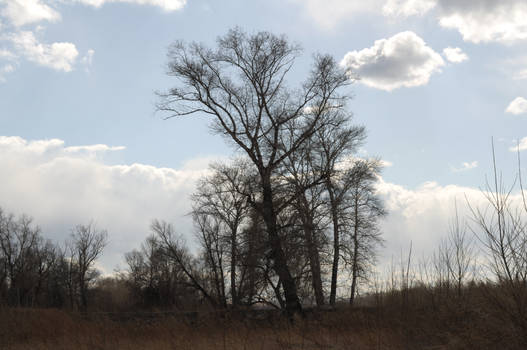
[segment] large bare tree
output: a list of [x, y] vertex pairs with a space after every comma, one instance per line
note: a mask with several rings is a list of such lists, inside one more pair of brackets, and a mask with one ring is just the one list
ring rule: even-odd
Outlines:
[[[340, 92], [351, 81], [331, 56], [315, 55], [313, 67], [298, 89], [289, 89], [286, 79], [301, 51], [298, 46], [290, 43], [286, 38], [263, 32], [249, 35], [238, 29], [234, 29], [218, 39], [216, 48], [212, 49], [197, 43], [186, 44], [178, 41], [169, 50], [168, 74], [176, 78], [179, 84], [164, 94], [159, 108], [170, 113], [170, 118], [198, 113], [212, 116], [214, 130], [231, 141], [248, 156], [258, 171], [259, 181], [257, 195], [248, 198], [253, 207], [260, 212], [266, 225], [267, 237], [273, 263], [272, 267], [280, 279], [284, 292], [287, 313], [291, 314], [302, 311], [294, 279], [288, 266], [277, 220], [281, 205], [274, 200], [277, 190], [273, 178], [283, 161], [333, 119], [335, 111], [344, 109], [347, 97]], [[287, 130], [295, 130], [292, 135], [283, 136]]]

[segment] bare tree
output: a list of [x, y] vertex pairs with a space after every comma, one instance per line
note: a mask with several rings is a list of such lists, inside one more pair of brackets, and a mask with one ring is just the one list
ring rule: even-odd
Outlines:
[[[206, 249], [213, 248], [210, 242], [211, 235], [214, 231], [210, 225], [211, 221], [216, 221], [214, 227], [218, 231], [215, 239], [216, 253], [223, 252], [226, 258], [220, 257], [223, 262], [229, 259], [228, 273], [230, 277], [230, 291], [232, 306], [238, 305], [241, 297], [239, 289], [245, 275], [238, 273], [240, 269], [240, 262], [238, 258], [241, 255], [244, 243], [242, 240], [241, 233], [248, 221], [249, 207], [246, 196], [250, 195], [249, 186], [250, 177], [249, 170], [251, 165], [240, 159], [229, 165], [217, 163], [211, 166], [212, 174], [204, 177], [198, 182], [196, 192], [192, 195], [193, 207], [193, 216], [198, 228], [200, 240]], [[221, 264], [214, 263], [219, 269], [227, 271]], [[213, 255], [209, 252], [206, 256], [210, 259]]]
[[317, 134], [316, 150], [322, 171], [325, 175], [324, 184], [328, 199], [327, 204], [329, 208], [329, 217], [331, 218], [333, 242], [333, 258], [331, 270], [331, 279], [329, 303], [334, 306], [336, 299], [337, 288], [341, 241], [341, 231], [344, 226], [342, 222], [342, 217], [345, 211], [345, 198], [353, 183], [353, 178], [345, 175], [347, 168], [342, 166], [343, 163], [349, 162], [351, 156], [364, 141], [366, 136], [365, 128], [358, 126], [350, 126], [349, 121], [352, 115], [342, 114], [334, 119], [334, 124], [330, 126], [319, 130]]
[[475, 262], [474, 243], [471, 237], [467, 235], [467, 226], [465, 221], [459, 218], [457, 207], [455, 203], [455, 215], [450, 224], [446, 246], [446, 265], [451, 276], [454, 281], [456, 290], [458, 297], [461, 297], [462, 293], [462, 288], [471, 273], [474, 278], [474, 266]]
[[107, 230], [98, 230], [93, 222], [86, 225], [78, 225], [72, 230], [71, 239], [71, 263], [76, 265], [76, 277], [79, 288], [80, 306], [84, 311], [87, 307], [88, 303], [87, 293], [89, 284], [93, 278], [93, 266], [96, 259], [101, 255], [104, 248], [107, 244]]
[[145, 307], [170, 307], [174, 306], [183, 309], [188, 309], [195, 300], [193, 291], [188, 286], [186, 277], [177, 264], [164, 252], [163, 246], [156, 235], [149, 235], [141, 245], [140, 250], [134, 250], [125, 254], [125, 259], [128, 266], [127, 273], [123, 276], [130, 290], [136, 298], [135, 304]]
[[[173, 117], [201, 113], [211, 116], [213, 120], [213, 129], [231, 141], [249, 157], [259, 173], [258, 198], [250, 198], [252, 204], [261, 214], [265, 223], [275, 271], [280, 278], [284, 290], [287, 313], [302, 312], [294, 279], [289, 269], [277, 223], [277, 216], [281, 209], [275, 201], [276, 188], [272, 180], [278, 168], [287, 157], [310, 138], [335, 115], [331, 111], [344, 109], [347, 97], [339, 93], [341, 88], [349, 84], [350, 80], [334, 59], [328, 56], [316, 55], [314, 66], [307, 79], [298, 90], [291, 90], [286, 85], [286, 78], [300, 52], [299, 46], [290, 44], [284, 37], [279, 37], [267, 32], [248, 35], [236, 28], [218, 39], [218, 49], [210, 49], [196, 43], [187, 45], [179, 41], [172, 46], [169, 53], [168, 74], [177, 78], [180, 84], [163, 95], [164, 99], [158, 108], [170, 112]], [[295, 125], [293, 137], [282, 137], [291, 124]]]
[[[482, 192], [488, 204], [486, 208], [477, 208], [468, 203], [472, 216], [473, 223], [471, 229], [482, 243], [488, 259], [488, 267], [494, 278], [487, 281], [487, 295], [489, 300], [500, 309], [500, 314], [508, 318], [520, 333], [523, 345], [527, 345], [527, 225], [524, 216], [527, 211], [520, 201], [514, 202], [512, 195], [514, 185], [509, 187], [505, 186], [501, 173], [498, 173], [493, 145], [492, 144], [493, 170], [491, 182], [487, 181], [485, 188]], [[492, 288], [493, 281], [499, 286], [499, 290]]]
[[18, 306], [31, 304], [31, 297], [34, 296], [34, 288], [38, 282], [35, 269], [35, 258], [41, 241], [40, 230], [39, 226], [34, 226], [31, 218], [25, 215], [20, 216], [17, 220], [13, 214], [5, 214], [0, 208], [0, 250], [4, 260], [5, 277], [8, 282], [8, 303]]
[[[316, 304], [319, 306], [323, 305], [325, 301], [322, 280], [321, 255], [324, 240], [323, 230], [325, 226], [323, 222], [325, 218], [323, 211], [324, 202], [323, 193], [321, 173], [321, 169], [314, 153], [314, 146], [312, 140], [309, 140], [295, 152], [289, 155], [284, 165], [284, 177], [291, 185], [289, 190], [295, 199], [291, 204], [292, 206], [289, 211], [292, 220], [289, 224], [293, 224], [298, 220], [299, 231], [303, 233], [302, 242], [301, 246], [305, 246], [305, 257], [309, 265], [309, 270], [312, 288], [314, 292]], [[317, 180], [321, 183], [316, 184]]]
[[380, 161], [375, 159], [364, 160], [362, 159], [356, 159], [352, 167], [346, 172], [345, 176], [349, 177], [349, 190], [346, 195], [346, 206], [347, 206], [345, 222], [343, 226], [347, 226], [347, 242], [343, 245], [344, 249], [345, 259], [350, 267], [351, 273], [350, 304], [353, 304], [356, 295], [359, 278], [365, 278], [369, 267], [375, 262], [376, 254], [376, 250], [382, 242], [381, 233], [379, 227], [379, 219], [387, 215], [382, 202], [375, 191], [374, 184], [378, 181], [378, 176], [382, 167]]
[[223, 303], [214, 296], [207, 285], [207, 279], [202, 276], [203, 272], [195, 258], [189, 252], [184, 242], [181, 237], [177, 235], [172, 225], [166, 222], [157, 220], [152, 220], [151, 229], [158, 239], [165, 255], [172, 260], [175, 265], [181, 270], [186, 279], [186, 284], [199, 292], [213, 307], [221, 307]]

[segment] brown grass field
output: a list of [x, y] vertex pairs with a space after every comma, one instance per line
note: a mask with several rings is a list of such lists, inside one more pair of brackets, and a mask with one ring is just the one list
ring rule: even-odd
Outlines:
[[83, 314], [53, 309], [0, 308], [0, 350], [92, 349], [127, 350], [146, 349], [158, 350], [171, 349], [350, 349], [410, 349], [436, 350], [447, 349], [525, 349], [521, 331], [516, 330], [503, 316], [502, 310], [493, 307], [484, 299], [478, 298], [476, 293], [462, 302], [449, 297], [440, 299], [432, 303], [430, 297], [436, 300], [437, 295], [428, 296], [423, 290], [413, 289], [403, 300], [399, 294], [385, 297], [381, 303], [374, 307], [354, 307], [341, 306], [332, 311], [308, 311], [305, 318], [296, 318], [292, 321], [274, 312], [247, 312], [214, 314], [207, 312], [192, 314], [137, 312], [105, 313], [93, 313]]
[[149, 319], [139, 318], [124, 320], [113, 320], [106, 315], [93, 314], [87, 317], [62, 311], [49, 309], [2, 309], [0, 317], [0, 348], [12, 350], [31, 349], [128, 349], [132, 350], [139, 349], [278, 349], [401, 349], [405, 348], [401, 342], [401, 335], [389, 329], [376, 326], [372, 317], [360, 312], [351, 314], [336, 312], [320, 315], [313, 315], [305, 319], [298, 319], [291, 323], [286, 319], [278, 317], [259, 320], [237, 320], [228, 318], [203, 317], [195, 321], [181, 320], [171, 316]]

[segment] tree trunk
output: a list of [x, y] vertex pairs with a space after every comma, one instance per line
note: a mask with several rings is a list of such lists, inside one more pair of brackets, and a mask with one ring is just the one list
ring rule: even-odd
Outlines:
[[237, 297], [236, 286], [236, 258], [237, 254], [236, 249], [237, 230], [233, 228], [231, 238], [231, 258], [230, 275], [231, 283], [230, 287], [231, 291], [232, 305], [234, 307], [236, 307], [238, 303]]
[[353, 246], [353, 250], [352, 273], [352, 281], [350, 295], [350, 305], [353, 305], [355, 299], [357, 282], [359, 265], [358, 257], [359, 247], [359, 241], [358, 236], [359, 232], [358, 228], [359, 228], [358, 198], [359, 195], [356, 191], [355, 195], [354, 221]]
[[313, 220], [308, 211], [308, 206], [304, 196], [302, 199], [303, 203], [303, 210], [304, 212], [301, 216], [303, 223], [303, 228], [307, 245], [308, 255], [312, 278], [312, 284], [315, 294], [315, 298], [317, 306], [321, 306], [324, 305], [324, 296], [322, 287], [319, 252], [315, 236]]
[[273, 201], [273, 194], [271, 186], [270, 174], [262, 179], [263, 200], [262, 203], [262, 215], [266, 225], [268, 235], [268, 239], [271, 250], [271, 257], [273, 261], [272, 267], [279, 277], [283, 286], [287, 315], [292, 316], [297, 313], [302, 315], [302, 307], [298, 297], [296, 285], [288, 267], [286, 258], [283, 249], [281, 239], [279, 235], [276, 219], [277, 219]]
[[332, 271], [331, 280], [330, 299], [329, 301], [330, 305], [334, 306], [336, 301], [336, 294], [338, 273], [338, 269], [340, 253], [339, 229], [339, 225], [337, 205], [334, 193], [330, 183], [327, 184], [328, 191], [330, 198], [331, 209], [331, 213], [333, 224], [333, 256]]

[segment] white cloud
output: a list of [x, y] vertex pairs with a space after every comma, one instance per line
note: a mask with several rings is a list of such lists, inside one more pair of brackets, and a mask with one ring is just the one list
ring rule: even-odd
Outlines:
[[478, 167], [478, 161], [474, 161], [470, 162], [463, 162], [461, 167], [458, 168], [452, 167], [451, 166], [451, 170], [454, 172], [461, 172], [473, 169]]
[[16, 58], [16, 55], [10, 51], [6, 49], [0, 49], [0, 58], [5, 59], [9, 59], [11, 60]]
[[84, 65], [88, 66], [88, 67], [92, 65], [94, 53], [96, 52], [92, 49], [89, 49], [86, 54], [87, 55], [83, 56], [82, 60], [81, 60]]
[[303, 11], [305, 15], [314, 20], [316, 24], [325, 29], [332, 29], [341, 21], [345, 19], [361, 15], [367, 13], [378, 13], [385, 0], [352, 1], [348, 0], [289, 0], [290, 2], [297, 3], [298, 5], [303, 7]]
[[518, 72], [514, 74], [513, 79], [518, 80], [522, 80], [527, 79], [527, 69], [523, 69]]
[[65, 72], [71, 71], [78, 55], [78, 52], [74, 44], [66, 42], [58, 42], [50, 44], [41, 44], [34, 36], [33, 32], [27, 31], [23, 31], [10, 35], [10, 39], [18, 52], [28, 60], [36, 63], [42, 66], [48, 67], [57, 70], [61, 70]]
[[485, 42], [496, 42], [509, 43], [519, 40], [527, 39], [527, 2], [522, 0], [399, 0], [388, 0], [383, 9], [385, 15], [405, 17], [415, 15], [421, 15], [434, 9], [441, 26], [459, 31], [465, 41], [476, 43]]
[[[14, 26], [18, 27], [43, 21], [55, 22], [61, 19], [60, 13], [55, 9], [40, 0], [0, 0], [0, 6], [4, 5], [0, 11], [0, 15], [8, 19]], [[154, 6], [158, 7], [168, 12], [179, 10], [183, 8], [186, 4], [186, 0], [59, 0], [54, 3], [79, 3], [95, 7], [100, 7], [107, 3], [125, 3]]]
[[[302, 6], [305, 14], [314, 20], [317, 25], [327, 29], [333, 28], [341, 21], [366, 14], [378, 14], [382, 12], [385, 16], [394, 17], [406, 17], [425, 14], [432, 12], [438, 19], [441, 26], [459, 31], [465, 41], [476, 43], [485, 42], [498, 42], [509, 43], [514, 41], [527, 39], [527, 1], [523, 0], [378, 0], [362, 1], [340, 0], [288, 0]], [[81, 0], [85, 1], [104, 1], [102, 0]]]
[[358, 75], [361, 83], [371, 87], [388, 91], [403, 87], [413, 87], [427, 84], [432, 74], [439, 71], [445, 63], [441, 56], [426, 44], [422, 38], [410, 31], [399, 33], [388, 39], [377, 40], [372, 47], [361, 50], [348, 52], [344, 57], [341, 63], [345, 68], [351, 69], [353, 75]]
[[15, 70], [15, 66], [11, 64], [7, 64], [0, 67], [0, 82], [5, 82], [5, 75], [10, 73], [14, 71]]
[[516, 144], [508, 149], [510, 150], [508, 151], [515, 152], [527, 150], [527, 137], [522, 138], [522, 139], [515, 142]]
[[509, 104], [505, 111], [506, 113], [515, 114], [513, 115], [526, 114], [527, 112], [527, 101], [525, 98], [521, 97], [517, 97]]
[[459, 63], [468, 60], [468, 55], [463, 52], [461, 48], [456, 48], [448, 47], [443, 50], [443, 54], [448, 61], [454, 63]]
[[436, 6], [436, 0], [387, 0], [383, 8], [383, 13], [385, 16], [400, 17], [407, 17], [417, 15], [422, 15], [426, 13]]
[[94, 144], [96, 145], [78, 146], [72, 146], [64, 148], [64, 151], [68, 153], [80, 153], [78, 152], [93, 153], [101, 152], [118, 151], [124, 150], [127, 148], [123, 146], [110, 146], [103, 144]]
[[73, 0], [76, 2], [96, 7], [100, 7], [107, 3], [128, 3], [140, 5], [146, 5], [155, 6], [159, 7], [165, 11], [174, 11], [182, 9], [186, 4], [186, 0]]
[[384, 167], [391, 167], [393, 166], [393, 162], [385, 160], [381, 160], [381, 165]]
[[[55, 22], [61, 20], [61, 15], [58, 10], [60, 5], [70, 4], [82, 4], [96, 7], [100, 7], [107, 3], [124, 3], [140, 5], [156, 6], [167, 12], [181, 10], [186, 4], [187, 0], [0, 0], [0, 42], [12, 42], [16, 56], [11, 49], [0, 48], [0, 59], [16, 60], [19, 56], [26, 58], [27, 60], [52, 69], [67, 72], [72, 71], [79, 55], [75, 44], [68, 42], [57, 42], [49, 44], [45, 44], [36, 39], [35, 35], [43, 33], [43, 27], [37, 23], [44, 21]], [[93, 61], [94, 50], [90, 49], [80, 60], [87, 72]], [[6, 66], [0, 67], [0, 82], [5, 82]], [[32, 26], [23, 30], [18, 27]]]
[[194, 181], [207, 171], [207, 165], [213, 158], [200, 158], [187, 163], [181, 169], [161, 168], [143, 164], [117, 165], [105, 164], [100, 158], [92, 157], [91, 152], [117, 151], [124, 148], [104, 145], [72, 146], [66, 147], [64, 141], [58, 139], [29, 141], [16, 137], [0, 137], [0, 168], [10, 170], [0, 172], [0, 206], [7, 211], [32, 215], [47, 237], [62, 242], [68, 235], [71, 228], [76, 224], [89, 222], [92, 218], [99, 227], [109, 230], [110, 245], [105, 250], [101, 264], [110, 273], [117, 263], [121, 263], [124, 252], [137, 248], [147, 235], [151, 219], [158, 218], [175, 222], [180, 233], [186, 235], [191, 240], [192, 223], [186, 215], [190, 210], [188, 196], [194, 189]]
[[[472, 217], [467, 201], [475, 209], [480, 208], [484, 210], [489, 204], [486, 200], [482, 191], [476, 188], [453, 185], [442, 186], [434, 182], [427, 182], [415, 189], [408, 189], [403, 186], [387, 182], [381, 179], [377, 187], [377, 192], [384, 201], [388, 215], [382, 223], [383, 238], [385, 239], [385, 248], [382, 252], [381, 263], [388, 264], [392, 257], [399, 258], [402, 249], [407, 251], [411, 241], [414, 254], [414, 261], [424, 256], [430, 256], [435, 250], [438, 243], [447, 235], [449, 224], [454, 216], [456, 201], [459, 213], [459, 217], [468, 219]], [[513, 205], [520, 205], [521, 197], [515, 193], [510, 196]], [[478, 228], [474, 226], [476, 233], [478, 233]], [[466, 220], [470, 224], [471, 220]]]
[[465, 41], [475, 42], [474, 43], [495, 41], [500, 42], [511, 42], [517, 40], [527, 39], [527, 3], [523, 0], [502, 0], [498, 1], [490, 0], [473, 0], [469, 1], [449, 0], [437, 0], [440, 7], [440, 23], [443, 27], [457, 29], [462, 35]]
[[39, 22], [45, 20], [53, 22], [59, 20], [61, 17], [59, 13], [54, 9], [38, 0], [0, 0], [0, 5], [4, 3], [4, 7], [0, 10], [0, 14], [8, 19], [14, 26], [22, 26], [27, 24]]

